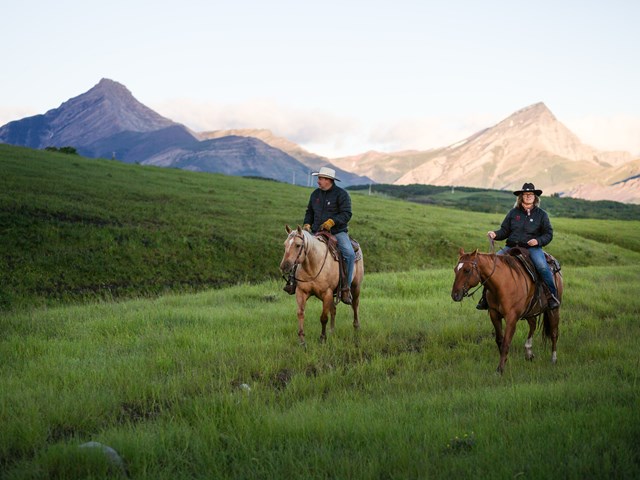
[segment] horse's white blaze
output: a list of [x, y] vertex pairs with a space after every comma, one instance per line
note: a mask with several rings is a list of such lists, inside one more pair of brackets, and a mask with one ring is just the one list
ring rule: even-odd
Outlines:
[[294, 237], [292, 237], [289, 241], [289, 246], [293, 245], [294, 239]]
[[458, 271], [462, 268], [463, 264], [464, 263], [460, 262], [457, 267], [456, 270], [457, 271]]

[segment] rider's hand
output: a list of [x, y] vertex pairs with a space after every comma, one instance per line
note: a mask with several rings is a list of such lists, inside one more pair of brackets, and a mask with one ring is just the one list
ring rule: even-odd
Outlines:
[[495, 239], [496, 235], [497, 234], [493, 231], [489, 231], [487, 234], [487, 235], [491, 240]]
[[534, 238], [534, 239], [529, 240], [527, 243], [530, 247], [534, 247], [538, 245], [538, 240]]
[[303, 229], [303, 230], [307, 230], [306, 231], [311, 233], [311, 228], [310, 224], [304, 224]]
[[331, 229], [335, 224], [335, 223], [332, 219], [328, 219], [321, 225], [321, 229], [323, 229], [328, 231], [332, 230]]

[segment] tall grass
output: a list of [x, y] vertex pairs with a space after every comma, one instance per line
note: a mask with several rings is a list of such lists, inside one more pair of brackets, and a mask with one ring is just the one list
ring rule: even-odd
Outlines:
[[453, 274], [449, 268], [366, 275], [362, 301], [360, 331], [353, 332], [349, 307], [339, 304], [336, 330], [325, 344], [318, 342], [320, 303], [312, 298], [307, 307], [307, 348], [298, 346], [294, 299], [280, 290], [282, 282], [272, 281], [184, 295], [3, 313], [0, 317], [0, 470], [5, 478], [101, 478], [115, 474], [102, 456], [85, 452], [78, 445], [93, 440], [115, 448], [125, 460], [131, 478], [637, 478], [640, 474], [640, 408], [639, 384], [640, 358], [637, 354], [640, 272], [632, 266], [566, 268], [557, 365], [550, 364], [550, 348], [534, 337], [535, 361], [524, 361], [525, 323], [518, 326], [504, 376], [494, 374], [499, 359], [488, 315], [475, 310], [473, 299], [456, 304], [449, 297]]

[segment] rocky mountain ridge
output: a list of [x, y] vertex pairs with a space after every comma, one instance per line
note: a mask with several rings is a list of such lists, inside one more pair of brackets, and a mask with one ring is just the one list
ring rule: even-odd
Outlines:
[[[111, 158], [128, 163], [187, 169], [195, 171], [222, 173], [230, 175], [262, 177], [305, 186], [310, 184], [311, 167], [282, 150], [251, 136], [230, 134], [208, 138], [190, 131], [187, 127], [164, 117], [137, 101], [126, 87], [112, 80], [104, 79], [88, 91], [63, 103], [58, 107], [43, 114], [8, 123], [0, 128], [0, 142], [40, 149], [48, 147], [72, 146], [82, 155], [94, 158]], [[370, 179], [344, 171], [345, 184], [371, 183]], [[329, 160], [318, 157], [316, 169], [323, 165], [331, 165]]]
[[[385, 155], [386, 164], [404, 167], [395, 171], [400, 173], [395, 179], [385, 178], [386, 182], [399, 185], [416, 184], [426, 184], [446, 186], [464, 186], [512, 190], [519, 188], [527, 180], [539, 186], [548, 194], [554, 193], [588, 199], [613, 199], [633, 203], [640, 203], [640, 190], [634, 187], [633, 176], [640, 174], [639, 162], [633, 161], [629, 152], [603, 152], [586, 145], [554, 116], [544, 103], [537, 103], [518, 111], [494, 126], [480, 131], [461, 141], [444, 148], [423, 152], [413, 152], [410, 157], [417, 165], [406, 162], [407, 152]], [[360, 156], [334, 159], [334, 163], [360, 174], [365, 173], [375, 180], [382, 178], [375, 169], [376, 161], [371, 162], [372, 152]]]
[[424, 151], [368, 152], [355, 156], [331, 159], [308, 152], [298, 145], [265, 129], [223, 130], [197, 133], [160, 115], [137, 101], [125, 86], [108, 79], [103, 79], [91, 89], [42, 114], [8, 123], [0, 128], [0, 142], [36, 148], [74, 146], [84, 156], [110, 158], [131, 163], [270, 178], [300, 185], [313, 185], [310, 173], [326, 165], [336, 168], [343, 185], [375, 183], [463, 186], [511, 190], [519, 188], [525, 181], [533, 182], [548, 194], [554, 193], [588, 199], [609, 199], [631, 203], [640, 203], [640, 159], [633, 160], [628, 152], [602, 152], [582, 143], [542, 102], [521, 109], [500, 122], [452, 145]]

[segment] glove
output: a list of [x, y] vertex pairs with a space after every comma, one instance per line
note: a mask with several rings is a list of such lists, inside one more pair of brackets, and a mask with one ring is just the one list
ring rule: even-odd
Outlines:
[[328, 231], [332, 230], [331, 229], [335, 224], [335, 223], [332, 219], [328, 219], [321, 225], [321, 229], [323, 229]]
[[303, 229], [303, 230], [307, 230], [306, 231], [311, 233], [311, 228], [310, 224], [304, 224]]

